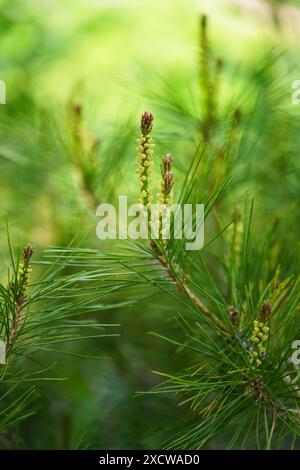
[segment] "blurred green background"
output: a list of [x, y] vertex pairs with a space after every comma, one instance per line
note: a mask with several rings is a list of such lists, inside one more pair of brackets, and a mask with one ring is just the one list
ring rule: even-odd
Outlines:
[[[5, 221], [7, 215], [14, 247], [29, 241], [36, 246], [36, 260], [49, 245], [66, 246], [76, 236], [89, 247], [114, 249], [108, 242], [102, 244], [96, 237], [95, 203], [90, 196], [91, 187], [98, 203], [115, 201], [118, 194], [128, 194], [134, 203], [138, 190], [135, 169], [135, 138], [139, 135], [138, 124], [140, 113], [147, 109], [155, 114], [155, 129], [159, 155], [162, 148], [175, 156], [178, 175], [183, 171], [191, 154], [189, 146], [199, 138], [195, 129], [201, 110], [198, 103], [199, 26], [201, 13], [208, 14], [211, 47], [224, 63], [220, 101], [220, 141], [224, 133], [221, 125], [229, 121], [231, 110], [241, 106], [243, 117], [243, 138], [237, 151], [233, 189], [226, 196], [228, 215], [240, 201], [246, 190], [257, 197], [258, 227], [277, 216], [285, 218], [284, 237], [290, 231], [299, 239], [299, 124], [300, 107], [291, 104], [292, 82], [300, 78], [299, 62], [300, 16], [299, 2], [279, 2], [252, 0], [153, 0], [149, 2], [141, 0], [0, 0], [0, 79], [6, 83], [6, 105], [0, 105], [0, 179], [1, 275], [6, 273], [7, 249]], [[88, 350], [107, 358], [78, 360], [67, 356], [53, 358], [58, 376], [69, 378], [65, 382], [41, 385], [36, 405], [37, 413], [20, 426], [2, 437], [1, 447], [36, 448], [159, 448], [174, 426], [189, 419], [189, 411], [178, 407], [174, 396], [134, 397], [135, 392], [148, 389], [160, 381], [152, 370], [174, 371], [186, 365], [187, 357], [176, 354], [177, 349], [148, 335], [149, 330], [164, 333], [176, 328], [170, 308], [155, 297], [125, 310], [99, 312], [100, 322], [121, 322], [120, 338], [109, 338], [74, 347], [75, 352]], [[95, 180], [78, 184], [78, 174], [89, 175], [73, 158], [69, 118], [70, 103], [81, 103], [84, 120], [84, 126], [93, 142], [97, 140]]]

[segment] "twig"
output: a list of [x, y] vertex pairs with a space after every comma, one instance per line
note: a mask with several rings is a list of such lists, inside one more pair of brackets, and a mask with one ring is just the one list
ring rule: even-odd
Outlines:
[[[220, 328], [224, 333], [229, 333], [229, 331], [225, 324], [211, 312], [201, 299], [195, 294], [192, 291], [185, 281], [181, 278], [178, 277], [174, 274], [172, 274], [172, 271], [165, 256], [159, 254], [157, 257], [161, 264], [166, 270], [168, 274], [171, 279], [177, 286], [178, 290], [182, 291], [189, 297], [192, 302], [209, 320]], [[156, 249], [160, 249], [156, 246], [154, 239], [151, 242], [151, 246], [153, 253]]]

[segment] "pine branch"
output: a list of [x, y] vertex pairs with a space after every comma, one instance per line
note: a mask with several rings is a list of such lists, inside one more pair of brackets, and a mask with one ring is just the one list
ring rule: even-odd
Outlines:
[[[150, 239], [150, 245], [154, 257], [159, 260], [162, 266], [166, 271], [172, 282], [176, 284], [178, 289], [187, 295], [192, 302], [209, 320], [220, 328], [223, 332], [228, 333], [229, 331], [225, 324], [212, 313], [210, 311], [202, 300], [193, 292], [184, 279], [184, 275], [178, 265], [170, 265], [168, 254], [164, 255], [162, 252], [161, 248], [157, 243], [155, 239]], [[174, 182], [171, 170], [172, 161], [172, 157], [166, 155], [163, 159], [161, 167], [162, 171], [162, 192], [159, 196], [159, 204], [171, 205], [171, 200], [170, 195]], [[153, 117], [151, 113], [146, 112], [142, 115], [141, 122], [141, 128], [142, 136], [145, 136], [145, 123], [147, 119], [150, 115], [150, 125], [147, 125], [147, 136], [151, 132], [153, 125]], [[148, 194], [142, 202], [148, 209], [151, 206]], [[138, 177], [143, 178], [143, 173], [140, 172]], [[144, 182], [142, 179], [142, 191], [144, 191]], [[147, 191], [150, 192], [148, 185], [147, 181]], [[161, 241], [164, 245], [163, 235]], [[151, 228], [150, 226], [149, 234], [151, 234]], [[160, 217], [164, 217], [163, 213]]]
[[[11, 268], [9, 272], [7, 287], [0, 284], [0, 339], [6, 346], [5, 355], [0, 366], [0, 431], [32, 415], [35, 410], [27, 410], [35, 395], [36, 387], [25, 387], [29, 381], [55, 380], [55, 377], [43, 377], [45, 370], [38, 371], [39, 377], [35, 378], [36, 372], [29, 373], [27, 366], [24, 370], [20, 363], [32, 359], [38, 353], [45, 352], [58, 352], [57, 346], [81, 340], [97, 339], [110, 336], [118, 336], [118, 333], [108, 333], [106, 328], [120, 326], [115, 324], [102, 324], [97, 321], [76, 319], [76, 317], [97, 312], [103, 308], [98, 302], [98, 296], [88, 290], [78, 297], [78, 288], [82, 279], [72, 276], [62, 276], [63, 267], [51, 262], [50, 268], [38, 282], [30, 282], [33, 250], [29, 243], [23, 248], [22, 262], [15, 258], [11, 249]], [[86, 357], [83, 353], [79, 357]]]

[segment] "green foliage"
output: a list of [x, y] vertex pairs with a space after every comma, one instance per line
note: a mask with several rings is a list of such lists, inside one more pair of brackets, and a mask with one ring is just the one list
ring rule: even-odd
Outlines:
[[[298, 2], [269, 1], [259, 6], [256, 17], [241, 3], [234, 12], [201, 16], [188, 1], [154, 2], [145, 16], [144, 5], [94, 8], [74, 1], [59, 6], [60, 15], [17, 1], [3, 2], [0, 19], [3, 26], [1, 70], [11, 95], [0, 117], [1, 213], [8, 213], [15, 246], [25, 246], [24, 251], [16, 254], [4, 236], [1, 240], [0, 337], [6, 348], [6, 364], [0, 365], [0, 447], [5, 448], [173, 448], [192, 449], [209, 448], [274, 449], [299, 447], [299, 368], [291, 362], [293, 342], [299, 339], [299, 131], [297, 106], [291, 106], [291, 83], [297, 78], [297, 40], [286, 36], [286, 23]], [[158, 241], [98, 241], [95, 235], [97, 204], [117, 201], [118, 195], [127, 194], [130, 202], [156, 202], [156, 192], [159, 201], [205, 205], [205, 244], [201, 251], [186, 251], [185, 240], [165, 239], [161, 231]], [[137, 117], [145, 108], [152, 112], [145, 113], [140, 136]], [[123, 89], [116, 92], [114, 75], [122, 76]], [[166, 21], [157, 22], [166, 11], [173, 15]], [[136, 137], [138, 141], [138, 169], [135, 160]], [[32, 257], [28, 239], [37, 247]], [[152, 162], [151, 180], [147, 167]], [[72, 2], [72, 15], [71, 21], [68, 10]], [[24, 47], [18, 47], [24, 36]]]
[[[0, 433], [34, 413], [32, 401], [36, 393], [36, 386], [29, 384], [51, 380], [66, 380], [55, 376], [54, 365], [41, 366], [45, 359], [37, 359], [56, 352], [69, 354], [83, 358], [89, 354], [77, 354], [76, 351], [61, 350], [60, 346], [65, 343], [87, 340], [109, 336], [118, 336], [118, 332], [108, 333], [106, 327], [117, 327], [117, 324], [102, 324], [92, 318], [94, 313], [109, 306], [98, 303], [99, 295], [90, 282], [86, 289], [82, 286], [81, 290], [82, 279], [78, 276], [64, 275], [60, 266], [54, 264], [43, 273], [36, 282], [31, 282], [31, 272], [38, 267], [32, 264], [33, 247], [26, 245], [23, 250], [21, 259], [10, 250], [11, 259], [6, 284], [0, 284], [0, 334], [1, 342], [5, 344], [4, 360], [0, 368], [1, 393], [0, 406]], [[29, 362], [35, 363], [41, 367], [32, 369]], [[81, 319], [84, 314], [87, 318]]]

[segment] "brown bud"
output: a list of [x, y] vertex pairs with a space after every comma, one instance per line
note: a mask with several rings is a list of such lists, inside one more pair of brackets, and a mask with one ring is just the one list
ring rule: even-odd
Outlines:
[[161, 171], [162, 177], [164, 178], [167, 172], [171, 171], [172, 164], [173, 158], [171, 155], [168, 154], [164, 156], [162, 160]]
[[30, 244], [26, 244], [24, 247], [23, 252], [23, 260], [24, 264], [28, 264], [33, 254], [33, 248]]
[[158, 248], [155, 242], [153, 241], [151, 241], [150, 244], [151, 249], [155, 252], [159, 251], [158, 250]]
[[173, 174], [172, 172], [168, 171], [165, 175], [164, 182], [165, 188], [165, 192], [168, 196], [170, 193], [174, 183]]
[[228, 308], [230, 319], [233, 325], [237, 325], [238, 321], [238, 312], [233, 306], [229, 306]]
[[270, 318], [271, 310], [271, 305], [270, 303], [265, 301], [266, 302], [263, 302], [259, 310], [259, 315], [262, 319], [266, 321]]
[[153, 125], [153, 115], [149, 112], [145, 112], [142, 114], [141, 121], [141, 132], [143, 136], [145, 136], [151, 132]]

